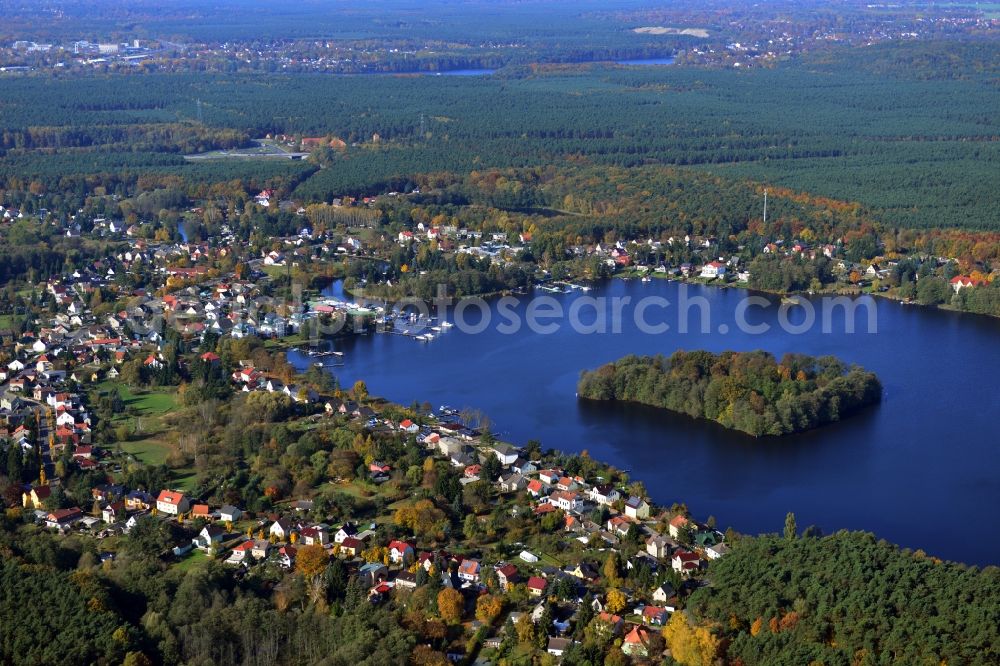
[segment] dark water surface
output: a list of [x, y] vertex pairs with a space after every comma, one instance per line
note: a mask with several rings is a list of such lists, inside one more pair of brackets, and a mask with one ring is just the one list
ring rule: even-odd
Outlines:
[[[831, 319], [833, 333], [823, 333], [819, 324], [800, 336], [784, 332], [777, 324], [778, 303], [751, 310], [750, 323], [769, 323], [771, 331], [756, 336], [737, 331], [733, 312], [745, 291], [688, 286], [690, 296], [703, 296], [709, 305], [710, 332], [680, 333], [677, 310], [650, 308], [646, 320], [670, 323], [670, 331], [656, 336], [641, 332], [627, 309], [620, 334], [579, 334], [564, 321], [555, 334], [540, 334], [523, 327], [517, 334], [498, 333], [496, 301], [490, 302], [493, 325], [477, 335], [453, 329], [426, 343], [396, 335], [379, 334], [337, 343], [345, 353], [345, 366], [334, 369], [343, 386], [363, 378], [372, 393], [405, 404], [416, 401], [482, 409], [492, 419], [494, 432], [519, 445], [535, 437], [546, 447], [589, 454], [632, 472], [660, 503], [684, 502], [702, 519], [714, 514], [720, 525], [746, 532], [781, 531], [786, 511], [795, 511], [800, 529], [813, 523], [828, 532], [843, 528], [869, 530], [890, 541], [945, 558], [983, 565], [1000, 563], [1000, 479], [998, 473], [1000, 418], [1000, 321], [876, 300], [877, 333], [844, 333], [843, 313]], [[629, 354], [669, 354], [679, 348], [717, 351], [765, 349], [779, 356], [787, 352], [837, 356], [877, 372], [885, 387], [883, 404], [819, 430], [783, 438], [757, 440], [710, 423], [636, 405], [587, 403], [574, 396], [579, 372]], [[658, 280], [648, 283], [616, 280], [585, 293], [577, 291], [551, 297], [566, 308], [579, 298], [661, 296], [677, 305], [682, 285]], [[696, 332], [701, 310], [692, 307], [686, 320]], [[523, 318], [529, 297], [512, 311]], [[304, 367], [310, 360], [292, 353], [292, 360]], [[861, 317], [856, 327], [865, 332], [868, 319]]]

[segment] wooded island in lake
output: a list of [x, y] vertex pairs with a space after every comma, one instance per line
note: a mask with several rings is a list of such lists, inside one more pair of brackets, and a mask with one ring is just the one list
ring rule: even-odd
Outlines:
[[798, 354], [786, 354], [779, 363], [772, 354], [764, 351], [740, 352], [677, 351], [671, 357], [630, 355], [592, 371], [583, 371], [578, 386], [578, 396], [589, 399], [636, 402], [715, 421], [724, 426], [756, 436], [792, 434], [839, 420], [844, 416], [881, 400], [882, 386], [876, 375], [857, 366], [849, 366], [832, 356], [814, 357]]

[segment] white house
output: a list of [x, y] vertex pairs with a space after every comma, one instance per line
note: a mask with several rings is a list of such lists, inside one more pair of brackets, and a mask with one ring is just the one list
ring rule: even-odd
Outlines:
[[724, 277], [726, 272], [726, 267], [724, 263], [717, 261], [712, 261], [702, 267], [700, 277], [708, 279], [712, 279]]
[[650, 514], [650, 509], [649, 505], [644, 499], [631, 495], [624, 505], [624, 510], [627, 517], [637, 520], [648, 518]]
[[591, 500], [598, 504], [608, 506], [620, 499], [620, 495], [619, 491], [609, 484], [600, 484], [591, 488], [589, 492], [589, 496]]
[[668, 583], [663, 583], [654, 590], [652, 597], [654, 602], [660, 603], [664, 603], [672, 597], [673, 597], [675, 593], [673, 587]]
[[271, 524], [268, 534], [280, 540], [287, 540], [292, 530], [291, 523], [285, 519], [280, 519]]
[[565, 511], [575, 511], [579, 509], [581, 505], [581, 501], [579, 497], [579, 493], [572, 491], [559, 491], [551, 495], [551, 501], [553, 505]]
[[675, 516], [670, 522], [668, 530], [671, 537], [677, 539], [680, 535], [680, 531], [688, 525], [688, 519], [682, 515]]
[[506, 466], [511, 465], [516, 462], [519, 456], [519, 452], [518, 449], [506, 443], [501, 442], [494, 445], [492, 449], [495, 455], [501, 463]]
[[157, 510], [162, 513], [175, 516], [185, 513], [190, 510], [190, 502], [182, 493], [166, 490], [162, 490], [157, 498], [156, 503]]

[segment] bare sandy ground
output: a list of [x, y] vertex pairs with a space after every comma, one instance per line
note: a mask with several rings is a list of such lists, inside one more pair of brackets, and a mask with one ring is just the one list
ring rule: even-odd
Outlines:
[[641, 34], [662, 35], [684, 35], [696, 37], [705, 38], [709, 36], [708, 30], [700, 28], [680, 28], [656, 26], [642, 27], [634, 28], [633, 32]]

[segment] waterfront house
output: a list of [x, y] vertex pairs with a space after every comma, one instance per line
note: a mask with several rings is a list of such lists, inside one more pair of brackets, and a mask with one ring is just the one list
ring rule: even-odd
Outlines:
[[648, 518], [650, 514], [650, 506], [644, 499], [631, 495], [625, 503], [624, 510], [626, 516], [635, 520], [639, 520]]

